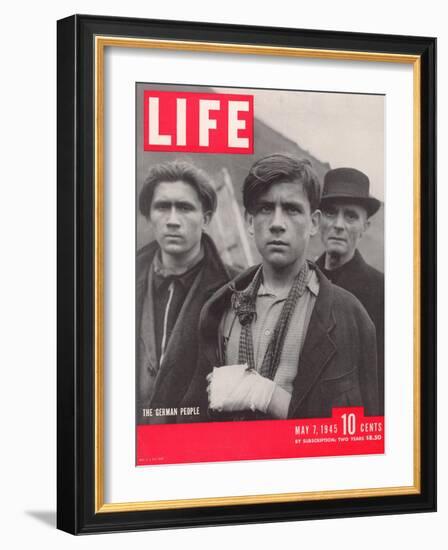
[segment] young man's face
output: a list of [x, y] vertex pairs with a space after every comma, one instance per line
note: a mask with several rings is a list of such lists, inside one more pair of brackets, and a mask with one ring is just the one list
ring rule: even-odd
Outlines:
[[151, 204], [149, 221], [155, 237], [163, 253], [177, 257], [178, 261], [184, 257], [188, 260], [190, 253], [200, 246], [202, 232], [211, 219], [210, 213], [204, 213], [199, 197], [195, 189], [189, 184], [182, 181], [174, 182], [161, 182], [156, 187]]
[[308, 198], [304, 191], [302, 183], [298, 182], [281, 182], [272, 184], [266, 192], [259, 198], [254, 206], [252, 214], [246, 214], [250, 234], [254, 236], [256, 245], [265, 263], [269, 264], [274, 270], [281, 270], [287, 267], [301, 267], [306, 258], [306, 253], [310, 237], [317, 232], [320, 216], [319, 210], [312, 212]]
[[321, 238], [327, 254], [337, 256], [342, 264], [350, 260], [353, 256], [356, 248], [365, 231], [369, 225], [366, 209], [358, 204], [339, 202], [330, 203], [321, 206], [322, 214], [320, 229]]

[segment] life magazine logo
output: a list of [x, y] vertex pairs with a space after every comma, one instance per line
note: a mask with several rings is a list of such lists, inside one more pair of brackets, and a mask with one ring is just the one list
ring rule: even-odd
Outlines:
[[144, 151], [209, 153], [253, 154], [254, 148], [253, 130], [254, 126], [254, 104], [252, 95], [158, 91], [146, 90], [144, 94], [144, 133]]

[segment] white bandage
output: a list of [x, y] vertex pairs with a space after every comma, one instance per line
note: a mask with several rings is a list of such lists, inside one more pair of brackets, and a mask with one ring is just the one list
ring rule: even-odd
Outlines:
[[263, 377], [254, 370], [248, 368], [247, 364], [238, 364], [214, 368], [207, 378], [209, 384], [207, 389], [209, 397], [209, 408], [220, 411], [242, 411], [247, 410], [258, 411], [266, 413], [276, 386], [272, 380]]

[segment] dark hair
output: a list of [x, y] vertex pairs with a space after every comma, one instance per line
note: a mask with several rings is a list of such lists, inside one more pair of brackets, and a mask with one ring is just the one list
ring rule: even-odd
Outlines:
[[180, 161], [174, 161], [158, 164], [152, 166], [145, 180], [139, 196], [139, 209], [142, 215], [149, 219], [151, 206], [155, 190], [158, 184], [164, 182], [174, 182], [181, 181], [190, 185], [194, 188], [197, 193], [204, 212], [215, 212], [217, 205], [217, 198], [216, 193], [206, 173], [188, 162]]
[[320, 202], [321, 192], [321, 185], [317, 175], [313, 169], [310, 161], [306, 159], [298, 159], [288, 154], [281, 154], [278, 153], [266, 156], [256, 161], [253, 165], [244, 181], [243, 188], [243, 202], [244, 206], [248, 212], [252, 212], [255, 205], [260, 196], [268, 190], [271, 185], [282, 182], [294, 182], [301, 183], [309, 201], [312, 212], [317, 209]]

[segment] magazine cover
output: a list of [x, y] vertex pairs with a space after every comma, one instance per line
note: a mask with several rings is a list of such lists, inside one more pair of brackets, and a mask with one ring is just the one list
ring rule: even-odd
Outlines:
[[384, 453], [385, 430], [384, 409], [384, 96], [321, 91], [275, 90], [140, 83], [136, 84], [136, 349], [136, 465], [378, 454]]

